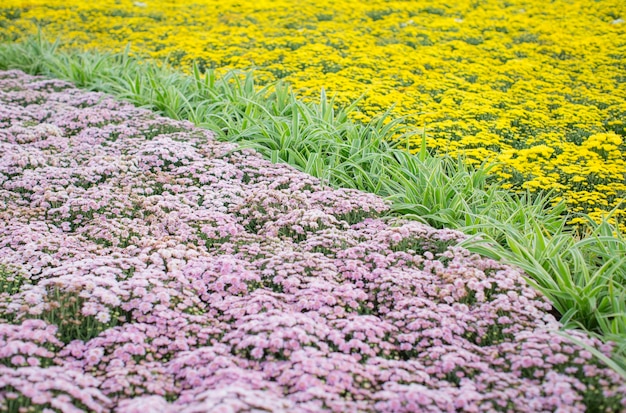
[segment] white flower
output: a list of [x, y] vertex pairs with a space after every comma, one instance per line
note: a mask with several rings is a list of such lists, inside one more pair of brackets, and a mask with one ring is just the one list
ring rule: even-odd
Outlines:
[[108, 311], [99, 311], [95, 318], [100, 322], [103, 323], [108, 323], [110, 320], [110, 315]]

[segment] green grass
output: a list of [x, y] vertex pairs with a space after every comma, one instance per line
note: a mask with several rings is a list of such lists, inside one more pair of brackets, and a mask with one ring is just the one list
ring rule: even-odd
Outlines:
[[514, 194], [502, 189], [488, 174], [492, 165], [468, 166], [461, 160], [429, 153], [423, 138], [421, 148], [408, 148], [406, 143], [413, 132], [407, 131], [402, 119], [391, 119], [387, 112], [365, 125], [351, 121], [349, 115], [356, 105], [339, 109], [323, 90], [318, 103], [304, 103], [287, 86], [280, 83], [263, 87], [256, 86], [252, 73], [230, 72], [219, 78], [213, 71], [202, 73], [194, 66], [189, 76], [158, 62], [145, 61], [130, 56], [128, 50], [113, 54], [61, 50], [58, 43], [50, 43], [39, 36], [22, 43], [0, 45], [0, 69], [12, 68], [71, 81], [80, 87], [108, 93], [175, 119], [185, 119], [216, 132], [219, 139], [255, 149], [274, 162], [284, 162], [321, 179], [328, 186], [355, 188], [383, 196], [392, 202], [392, 213], [427, 223], [435, 227], [457, 229], [474, 236], [462, 245], [470, 250], [518, 266], [526, 272], [528, 281], [550, 299], [566, 328], [582, 328], [603, 339], [618, 343], [610, 365], [626, 378], [626, 239], [609, 222], [595, 223], [590, 220], [588, 227], [568, 228], [565, 206], [561, 203], [554, 205], [549, 194]]

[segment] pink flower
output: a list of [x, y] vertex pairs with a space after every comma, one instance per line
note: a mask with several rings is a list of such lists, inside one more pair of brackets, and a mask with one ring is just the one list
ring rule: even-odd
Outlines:
[[138, 308], [141, 312], [145, 314], [149, 312], [152, 308], [152, 304], [151, 303], [146, 301], [142, 301], [139, 305]]
[[264, 351], [262, 348], [256, 347], [251, 351], [250, 355], [256, 359], [260, 359], [263, 358], [264, 352]]
[[39, 366], [40, 364], [40, 360], [34, 357], [28, 357], [26, 361], [27, 361], [28, 365], [32, 367]]
[[86, 362], [90, 365], [94, 365], [100, 362], [101, 359], [104, 354], [104, 350], [101, 348], [93, 348], [88, 350], [85, 354], [85, 358]]
[[19, 355], [18, 355], [11, 357], [11, 364], [18, 366], [20, 366], [26, 364], [26, 360], [23, 356]]

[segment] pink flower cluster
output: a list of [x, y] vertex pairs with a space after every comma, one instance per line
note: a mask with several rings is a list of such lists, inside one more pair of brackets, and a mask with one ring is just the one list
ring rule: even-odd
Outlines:
[[[617, 411], [626, 409], [626, 386], [622, 378], [580, 346], [556, 333], [561, 326], [550, 313], [551, 304], [526, 284], [518, 270], [473, 254], [456, 246], [465, 235], [387, 216], [388, 205], [376, 196], [353, 190], [334, 190], [286, 165], [269, 163], [254, 152], [216, 141], [211, 133], [184, 122], [169, 120], [100, 94], [80, 91], [65, 82], [0, 71], [0, 393], [0, 410], [127, 412], [360, 412]], [[581, 333], [571, 334], [608, 355], [613, 348]]]

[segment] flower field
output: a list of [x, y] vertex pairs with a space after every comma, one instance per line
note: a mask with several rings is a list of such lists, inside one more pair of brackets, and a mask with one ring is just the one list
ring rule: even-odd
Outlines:
[[623, 1], [434, 1], [252, 1], [5, 0], [0, 3], [0, 411], [15, 412], [444, 412], [626, 412], [626, 242], [625, 231], [626, 157], [626, 7]]
[[350, 189], [332, 189], [287, 165], [267, 162], [255, 152], [215, 141], [212, 133], [185, 122], [166, 119], [99, 93], [81, 91], [62, 81], [30, 76], [18, 71], [0, 72], [0, 152], [0, 220], [0, 411], [71, 412], [302, 412], [529, 411], [614, 412], [626, 409], [626, 382], [592, 355], [588, 346], [610, 356], [611, 345], [574, 331], [575, 342], [555, 332], [561, 326], [550, 313], [550, 303], [526, 283], [518, 270], [454, 246], [466, 235], [384, 215], [390, 206], [377, 196]]
[[68, 0], [5, 0], [0, 8], [0, 39], [14, 41], [40, 28], [50, 37], [60, 36], [69, 45], [118, 51], [130, 42], [134, 53], [167, 61], [187, 72], [195, 61], [201, 69], [256, 68], [257, 79], [266, 82], [281, 79], [293, 85], [301, 96], [316, 99], [323, 87], [345, 105], [363, 96], [353, 117], [365, 121], [395, 106], [393, 114], [404, 117], [412, 131], [426, 131], [429, 146], [447, 154], [464, 153], [470, 162], [496, 161], [502, 163], [492, 172], [506, 181], [511, 190], [552, 190], [557, 198], [566, 200], [571, 212], [585, 212], [597, 219], [616, 207], [615, 217], [621, 221], [626, 213], [623, 202], [626, 191], [625, 176], [626, 62], [626, 8], [622, 0], [590, 2], [557, 0], [552, 2], [510, 0], [505, 2], [492, 0], [450, 2], [430, 1], [301, 1], [296, 5], [288, 1], [154, 1], [106, 0], [95, 2]]

